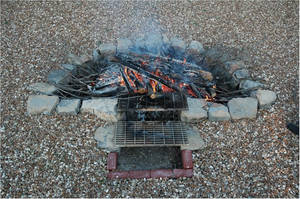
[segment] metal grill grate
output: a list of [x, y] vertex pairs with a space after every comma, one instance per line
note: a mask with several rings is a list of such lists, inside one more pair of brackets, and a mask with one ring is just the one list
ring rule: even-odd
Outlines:
[[151, 99], [150, 97], [143, 95], [145, 96], [139, 96], [124, 98], [119, 98], [118, 101], [117, 110], [120, 111], [134, 111], [138, 110], [143, 111], [160, 111], [181, 110], [187, 110], [188, 108], [186, 96], [182, 93], [164, 93], [162, 96], [156, 99]]
[[188, 142], [185, 125], [179, 121], [170, 121], [166, 122], [156, 121], [149, 121], [145, 122], [139, 121], [118, 121], [116, 124], [116, 128], [114, 137], [114, 141], [117, 146], [124, 146], [128, 147], [133, 146], [168, 146], [166, 145], [173, 146], [178, 146], [188, 144]]

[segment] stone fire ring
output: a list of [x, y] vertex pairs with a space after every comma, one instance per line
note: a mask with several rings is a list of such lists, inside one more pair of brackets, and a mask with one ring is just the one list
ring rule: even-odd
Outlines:
[[[265, 85], [250, 78], [249, 72], [246, 68], [244, 62], [240, 60], [232, 60], [223, 62], [224, 67], [223, 69], [227, 74], [231, 76], [231, 81], [240, 88], [247, 89], [257, 88], [258, 90], [251, 92], [250, 97], [240, 98], [233, 98], [226, 105], [208, 102], [202, 99], [188, 98], [188, 102], [189, 110], [182, 113], [182, 121], [188, 122], [192, 122], [203, 119], [207, 119], [211, 121], [220, 121], [245, 119], [255, 119], [257, 114], [257, 109], [265, 109], [270, 107], [276, 100], [276, 94], [272, 91], [264, 89]], [[57, 88], [50, 83], [58, 83], [65, 80], [72, 70], [81, 65], [88, 60], [86, 57], [79, 57], [70, 53], [67, 57], [68, 63], [60, 66], [65, 70], [54, 70], [49, 73], [48, 78], [48, 83], [35, 83], [26, 88], [38, 95], [33, 95], [28, 98], [27, 105], [27, 114], [52, 114], [56, 112], [59, 114], [71, 114], [75, 115], [81, 112], [85, 112], [94, 114], [103, 120], [112, 123], [117, 121], [117, 114], [115, 110], [117, 99], [103, 98], [85, 100], [75, 99], [61, 99], [55, 95]], [[206, 54], [207, 58], [215, 59], [216, 55], [209, 50], [205, 51], [201, 43], [197, 41], [192, 41], [187, 45], [183, 40], [176, 38], [169, 39], [164, 36], [164, 40], [169, 41], [173, 48], [196, 56]], [[105, 56], [109, 57], [114, 55], [118, 52], [128, 52], [130, 47], [133, 43], [128, 39], [119, 39], [116, 44], [102, 44], [97, 48]], [[202, 78], [211, 78], [207, 71]], [[94, 55], [92, 59], [96, 59]]]

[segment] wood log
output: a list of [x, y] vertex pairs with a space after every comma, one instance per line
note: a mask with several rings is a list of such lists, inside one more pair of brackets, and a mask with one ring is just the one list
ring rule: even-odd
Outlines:
[[124, 81], [126, 86], [129, 93], [133, 93], [133, 89], [128, 79], [126, 74], [125, 74], [123, 66], [121, 66], [120, 71], [122, 75], [122, 77]]

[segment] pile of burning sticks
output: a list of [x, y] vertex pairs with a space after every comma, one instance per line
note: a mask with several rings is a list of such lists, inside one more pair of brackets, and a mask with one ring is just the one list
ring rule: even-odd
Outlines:
[[84, 99], [95, 97], [114, 97], [140, 95], [147, 95], [153, 99], [161, 96], [169, 92], [181, 92], [191, 97], [198, 98], [203, 98], [209, 101], [227, 102], [233, 97], [244, 94], [239, 90], [230, 91], [227, 87], [217, 85], [215, 79], [207, 69], [205, 59], [199, 64], [190, 63], [186, 59], [180, 60], [169, 57], [165, 57], [148, 54], [142, 54], [126, 53], [128, 54], [117, 53], [113, 58], [97, 63], [91, 60], [76, 68], [76, 71], [73, 71], [67, 79], [69, 80], [54, 86], [59, 87], [59, 92], [62, 97], [72, 97]]

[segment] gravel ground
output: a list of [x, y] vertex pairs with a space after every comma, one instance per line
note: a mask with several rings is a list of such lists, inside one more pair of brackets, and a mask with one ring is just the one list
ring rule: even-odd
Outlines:
[[[298, 46], [299, 17], [298, 12], [299, 2], [277, 1], [247, 1], [243, 2], [197, 1], [107, 1], [47, 2], [1, 1], [1, 121], [0, 125], [1, 147], [1, 197], [180, 197], [299, 197], [299, 137], [289, 132], [285, 127], [285, 123], [298, 120], [299, 111]], [[98, 40], [105, 42], [111, 42], [121, 37], [129, 37], [154, 28], [163, 28], [169, 36], [177, 35], [188, 41], [193, 39], [202, 42], [206, 48], [220, 43], [225, 46], [243, 49], [248, 52], [249, 58], [247, 65], [252, 73], [257, 77], [266, 80], [271, 90], [275, 91], [279, 98], [269, 110], [259, 111], [257, 120], [243, 120], [231, 122], [199, 122], [198, 125], [208, 145], [206, 149], [193, 152], [195, 166], [193, 178], [170, 179], [106, 180], [106, 153], [96, 148], [96, 141], [92, 138], [96, 128], [107, 124], [92, 115], [81, 114], [77, 116], [43, 115], [32, 116], [26, 115], [26, 101], [30, 94], [25, 87], [32, 83], [43, 81], [50, 70], [58, 68], [59, 64], [65, 62], [65, 56], [70, 52], [80, 55], [90, 55]], [[153, 21], [161, 25], [153, 27]]]

